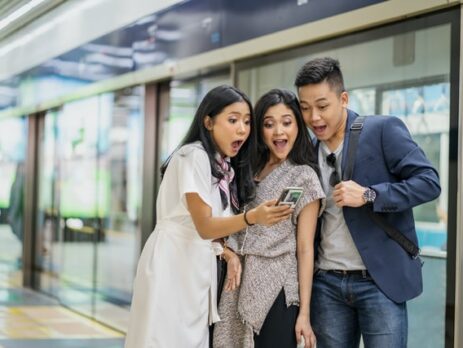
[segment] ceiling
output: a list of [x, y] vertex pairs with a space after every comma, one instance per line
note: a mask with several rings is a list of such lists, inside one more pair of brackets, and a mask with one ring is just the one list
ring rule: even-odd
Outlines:
[[2, 18], [8, 13], [9, 13], [11, 9], [16, 7], [18, 5], [25, 2], [24, 0], [0, 0], [0, 18]]
[[[68, 0], [45, 0], [28, 12], [4, 28], [0, 28], [0, 40], [2, 40], [13, 33], [57, 6], [63, 3]], [[0, 22], [16, 10], [27, 4], [31, 2], [31, 0], [0, 0]]]

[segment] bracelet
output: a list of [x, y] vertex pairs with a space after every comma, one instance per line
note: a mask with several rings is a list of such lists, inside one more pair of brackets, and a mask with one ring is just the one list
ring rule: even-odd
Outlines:
[[219, 259], [222, 260], [226, 261], [225, 258], [224, 254], [225, 254], [226, 249], [228, 249], [228, 247], [224, 244], [222, 253], [219, 255]]
[[243, 214], [244, 220], [247, 226], [253, 226], [254, 224], [249, 222], [246, 215], [248, 212], [248, 210], [244, 210], [244, 216]]

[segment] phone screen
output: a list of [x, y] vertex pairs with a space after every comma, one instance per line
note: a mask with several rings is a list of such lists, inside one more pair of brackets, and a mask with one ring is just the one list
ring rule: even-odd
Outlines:
[[284, 189], [281, 194], [280, 197], [279, 197], [277, 202], [276, 205], [279, 205], [286, 197], [288, 193], [288, 189]]
[[300, 187], [288, 187], [283, 190], [277, 202], [277, 205], [288, 205], [292, 207], [295, 207], [300, 199], [303, 193], [303, 189]]

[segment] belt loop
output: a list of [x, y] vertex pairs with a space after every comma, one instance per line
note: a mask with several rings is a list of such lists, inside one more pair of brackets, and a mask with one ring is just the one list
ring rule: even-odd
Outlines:
[[367, 276], [367, 270], [362, 270], [362, 277], [364, 280]]

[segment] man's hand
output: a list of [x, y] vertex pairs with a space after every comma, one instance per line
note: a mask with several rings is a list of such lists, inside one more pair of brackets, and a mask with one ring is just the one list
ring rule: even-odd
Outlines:
[[352, 207], [359, 207], [365, 205], [366, 203], [363, 197], [363, 195], [367, 188], [362, 186], [351, 180], [347, 181], [342, 181], [334, 187], [333, 193], [333, 197], [335, 204], [339, 207], [345, 207], [343, 206]]

